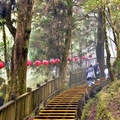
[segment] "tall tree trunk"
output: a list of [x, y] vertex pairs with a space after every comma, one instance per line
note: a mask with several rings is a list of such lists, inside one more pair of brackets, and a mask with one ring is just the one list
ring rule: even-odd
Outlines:
[[[116, 49], [117, 54], [116, 52], [116, 58], [114, 62], [112, 68], [113, 66], [113, 71], [115, 76], [119, 79], [120, 79], [120, 46], [119, 48], [120, 44], [120, 23], [119, 25], [120, 21], [120, 20], [118, 16], [120, 15], [117, 15], [118, 12], [117, 11], [120, 11], [120, 7], [118, 7], [117, 3], [114, 7], [114, 9], [108, 8], [108, 15], [109, 15], [107, 19], [108, 19], [108, 23], [109, 23], [112, 30], [113, 36], [113, 40], [115, 41], [113, 41], [116, 46], [117, 50]], [[115, 20], [114, 18], [112, 22], [112, 18], [112, 17], [115, 11], [116, 11], [116, 18]]]
[[120, 35], [119, 37], [120, 33], [118, 32], [116, 32], [114, 37], [116, 37], [114, 38], [118, 41], [117, 44], [117, 49], [116, 58], [113, 64], [113, 67], [114, 73], [119, 80], [120, 78], [120, 46], [119, 48], [120, 44]]
[[66, 76], [67, 62], [67, 58], [69, 54], [70, 47], [71, 43], [71, 33], [72, 19], [72, 13], [73, 5], [72, 0], [67, 0], [68, 7], [67, 5], [68, 9], [66, 10], [68, 11], [68, 15], [67, 13], [68, 19], [67, 17], [68, 21], [67, 26], [68, 24], [67, 28], [68, 27], [66, 31], [65, 46], [62, 56], [62, 72], [63, 80], [65, 80]]
[[65, 80], [66, 76], [67, 62], [67, 58], [69, 54], [70, 45], [71, 41], [71, 30], [68, 29], [66, 33], [66, 37], [67, 37], [65, 40], [65, 47], [64, 51], [62, 55], [62, 70], [63, 80]]
[[10, 72], [9, 74], [10, 69], [9, 68], [8, 59], [7, 46], [6, 38], [5, 25], [3, 21], [3, 35], [4, 49], [4, 60], [6, 65], [4, 66], [6, 66], [5, 70], [6, 68], [7, 79], [9, 79], [9, 76]]
[[26, 92], [26, 77], [27, 67], [26, 63], [27, 59], [28, 49], [29, 40], [31, 29], [32, 10], [33, 2], [29, 2], [29, 0], [20, 0], [19, 3], [18, 14], [18, 18], [16, 32], [14, 45], [13, 52], [13, 58], [11, 72], [10, 89], [10, 95], [14, 95], [13, 94], [18, 96]]
[[101, 77], [105, 76], [104, 75], [104, 67], [105, 63], [104, 58], [104, 38], [105, 40], [104, 36], [103, 25], [104, 25], [103, 20], [103, 14], [102, 9], [99, 9], [98, 16], [98, 37], [96, 49], [97, 63], [98, 61], [100, 66], [101, 72]]
[[109, 75], [112, 82], [113, 81], [115, 80], [111, 66], [110, 60], [111, 56], [110, 50], [109, 49], [109, 45], [107, 35], [106, 28], [106, 24], [105, 13], [105, 9], [104, 7], [103, 16], [103, 24], [105, 25], [103, 25], [104, 39], [106, 51], [107, 56], [106, 61], [107, 67], [109, 71]]

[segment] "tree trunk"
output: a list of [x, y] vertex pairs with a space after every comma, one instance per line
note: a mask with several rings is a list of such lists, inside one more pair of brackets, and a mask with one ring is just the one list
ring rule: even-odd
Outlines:
[[105, 14], [105, 10], [103, 13], [103, 24], [105, 25], [103, 25], [104, 39], [106, 51], [107, 56], [106, 61], [107, 67], [109, 71], [109, 75], [112, 82], [113, 81], [115, 80], [111, 66], [110, 60], [111, 56], [110, 50], [109, 49], [109, 45], [107, 36], [106, 27], [106, 23]]
[[11, 72], [10, 89], [10, 95], [16, 95], [18, 96], [26, 92], [26, 77], [27, 67], [26, 63], [27, 59], [28, 49], [29, 40], [31, 29], [32, 10], [33, 3], [28, 1], [29, 0], [21, 0], [19, 1], [18, 16], [17, 25], [15, 39], [13, 50], [13, 59], [11, 68]]
[[10, 71], [9, 67], [8, 58], [7, 47], [6, 38], [5, 25], [3, 21], [3, 36], [4, 50], [4, 55], [5, 67], [6, 65], [5, 70], [6, 68], [7, 79], [9, 79], [9, 76], [10, 72], [8, 71]]
[[[117, 16], [117, 12], [116, 13], [117, 18], [116, 16], [116, 20], [115, 18], [113, 21], [109, 21], [111, 29], [112, 29], [113, 36], [113, 40], [115, 41], [113, 41], [116, 46], [116, 50], [117, 54], [116, 52], [116, 58], [114, 62], [112, 68], [113, 66], [113, 71], [115, 76], [119, 79], [120, 79], [120, 26], [119, 22], [120, 24], [119, 20], [118, 16]], [[115, 9], [108, 8], [108, 12], [110, 20], [112, 20], [112, 15], [114, 15], [111, 13], [115, 13], [113, 11], [119, 11], [120, 11], [120, 7], [117, 6], [117, 5], [113, 8]]]
[[65, 45], [65, 46], [62, 56], [62, 72], [63, 80], [65, 80], [66, 76], [67, 61], [67, 56], [68, 58], [71, 43], [71, 33], [72, 19], [72, 11], [73, 5], [72, 4], [72, 0], [67, 0], [68, 6], [67, 5], [68, 9], [67, 8], [68, 12], [68, 15], [67, 13], [68, 19], [68, 23], [69, 21], [68, 26], [68, 27], [66, 31]]
[[104, 36], [103, 25], [103, 13], [101, 9], [99, 9], [98, 16], [98, 37], [96, 49], [97, 63], [98, 61], [100, 66], [101, 72], [101, 77], [105, 76], [104, 75], [104, 67], [105, 63], [104, 58], [104, 38], [105, 40]]

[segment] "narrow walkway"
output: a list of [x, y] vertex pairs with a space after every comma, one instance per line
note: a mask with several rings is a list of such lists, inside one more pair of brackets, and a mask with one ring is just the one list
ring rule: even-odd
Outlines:
[[41, 111], [40, 109], [39, 115], [35, 116], [34, 120], [42, 120], [46, 119], [50, 120], [61, 119], [67, 120], [69, 119], [74, 120], [80, 118], [80, 117], [82, 113], [82, 108], [86, 101], [90, 96], [91, 92], [96, 93], [96, 88], [99, 88], [95, 86], [97, 86], [101, 87], [100, 86], [101, 81], [96, 81], [95, 85], [91, 86], [93, 87], [89, 87], [87, 86], [89, 85], [85, 84], [81, 86], [78, 86], [74, 88], [69, 89], [56, 96], [56, 97], [49, 102], [48, 103]]

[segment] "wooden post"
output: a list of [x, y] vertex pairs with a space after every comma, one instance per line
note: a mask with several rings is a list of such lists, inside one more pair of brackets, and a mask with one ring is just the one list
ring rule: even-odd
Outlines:
[[82, 100], [79, 100], [78, 103], [77, 109], [77, 113], [76, 118], [79, 119], [80, 119], [80, 118], [82, 114]]
[[16, 100], [17, 98], [17, 96], [13, 94], [12, 96], [11, 94], [11, 100]]
[[37, 86], [38, 89], [39, 87], [38, 94], [38, 107], [39, 109], [40, 101], [40, 84], [35, 85]]
[[72, 72], [70, 72], [70, 76], [69, 83], [69, 88], [71, 88], [72, 84]]
[[46, 106], [47, 102], [47, 100], [45, 100], [43, 104], [44, 108]]
[[104, 81], [102, 80], [100, 80], [100, 85], [102, 89], [104, 86]]
[[31, 92], [32, 90], [32, 88], [28, 87], [27, 90], [27, 92]]
[[96, 85], [94, 83], [92, 86], [92, 93], [95, 94], [96, 94]]
[[35, 115], [38, 115], [39, 114], [39, 110], [38, 106], [35, 110]]
[[54, 79], [54, 91], [56, 91], [56, 79]]
[[90, 97], [90, 91], [88, 87], [86, 90], [86, 94], [85, 98], [87, 101]]
[[44, 82], [47, 82], [49, 80], [45, 79]]
[[40, 84], [38, 84], [35, 86], [40, 87]]
[[47, 96], [47, 84], [48, 80], [46, 79], [43, 81], [45, 82], [44, 91], [44, 100]]
[[86, 105], [85, 104], [85, 94], [83, 94], [81, 99], [82, 101], [82, 106]]

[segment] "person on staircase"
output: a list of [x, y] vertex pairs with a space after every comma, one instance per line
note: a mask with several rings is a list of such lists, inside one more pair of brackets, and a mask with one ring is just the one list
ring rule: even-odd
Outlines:
[[99, 62], [98, 62], [93, 66], [96, 78], [96, 80], [100, 80], [100, 71]]
[[94, 69], [92, 65], [91, 65], [87, 68], [86, 73], [86, 77], [88, 84], [88, 86], [92, 86], [90, 85], [94, 84], [95, 79], [96, 77], [94, 71]]
[[104, 72], [106, 81], [107, 80], [109, 79], [109, 72], [107, 67], [105, 67]]

